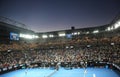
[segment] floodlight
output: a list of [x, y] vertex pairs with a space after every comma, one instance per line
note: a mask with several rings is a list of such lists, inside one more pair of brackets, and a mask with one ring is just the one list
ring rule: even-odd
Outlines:
[[32, 39], [39, 38], [37, 35], [25, 34], [20, 33], [19, 37], [25, 38], [28, 39]]
[[120, 24], [120, 19], [118, 22], [119, 26]]
[[107, 27], [106, 31], [110, 31], [112, 29], [109, 27]]
[[60, 33], [59, 36], [61, 37], [67, 35], [64, 33]]
[[94, 30], [93, 33], [98, 33], [100, 31], [98, 30]]
[[42, 38], [48, 38], [48, 36], [46, 35], [42, 35]]
[[76, 32], [72, 33], [72, 35], [79, 35], [81, 33], [79, 32]]
[[85, 33], [88, 34], [89, 34], [89, 30], [88, 32]]
[[19, 37], [24, 37], [24, 35], [22, 34], [20, 34]]
[[77, 35], [77, 32], [74, 32], [74, 35]]
[[114, 28], [114, 26], [112, 26], [111, 29], [112, 31]]
[[33, 39], [33, 36], [28, 34], [24, 36], [26, 37], [24, 38]]
[[120, 26], [117, 22], [114, 26], [114, 27], [116, 30], [119, 26], [120, 28]]
[[80, 33], [81, 32], [78, 32], [78, 36]]
[[54, 37], [54, 35], [50, 34], [49, 37]]
[[39, 36], [35, 35], [35, 38], [39, 38]]

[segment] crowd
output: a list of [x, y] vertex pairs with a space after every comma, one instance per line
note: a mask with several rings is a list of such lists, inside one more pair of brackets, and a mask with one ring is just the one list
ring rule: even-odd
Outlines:
[[97, 39], [93, 38], [91, 39], [87, 38], [83, 40], [76, 38], [78, 39], [73, 39], [72, 41], [64, 43], [63, 41], [62, 43], [60, 42], [57, 43], [55, 42], [47, 44], [33, 43], [13, 43], [9, 45], [2, 44], [0, 47], [0, 68], [8, 67], [11, 66], [19, 64], [28, 64], [38, 62], [71, 62], [75, 63], [73, 62], [90, 61], [95, 61], [108, 62], [118, 64], [120, 67], [120, 37], [115, 37], [111, 38], [103, 38]]

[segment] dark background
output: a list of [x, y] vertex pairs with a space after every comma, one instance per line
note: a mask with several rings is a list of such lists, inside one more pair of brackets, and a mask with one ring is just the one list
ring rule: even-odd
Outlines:
[[97, 26], [104, 25], [109, 23], [113, 20], [115, 16], [119, 14], [120, 10], [120, 0], [0, 0], [0, 16], [2, 16], [18, 21], [27, 25], [27, 28], [31, 29], [37, 32], [43, 32], [61, 30], [69, 29], [72, 27], [70, 26], [75, 26], [75, 28], [80, 28]]

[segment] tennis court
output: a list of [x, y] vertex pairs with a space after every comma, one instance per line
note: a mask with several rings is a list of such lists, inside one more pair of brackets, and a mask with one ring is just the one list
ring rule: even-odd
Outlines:
[[22, 69], [14, 71], [0, 75], [0, 77], [120, 77], [120, 74], [117, 73], [111, 69], [101, 68], [89, 68], [85, 69], [81, 68], [77, 68], [69, 69], [61, 68], [57, 71], [53, 69], [47, 68], [35, 68], [33, 69]]

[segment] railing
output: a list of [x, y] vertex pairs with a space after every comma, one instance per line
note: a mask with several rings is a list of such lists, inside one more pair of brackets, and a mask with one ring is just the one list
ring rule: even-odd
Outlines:
[[115, 67], [120, 71], [120, 67], [117, 65], [113, 63], [112, 65]]

